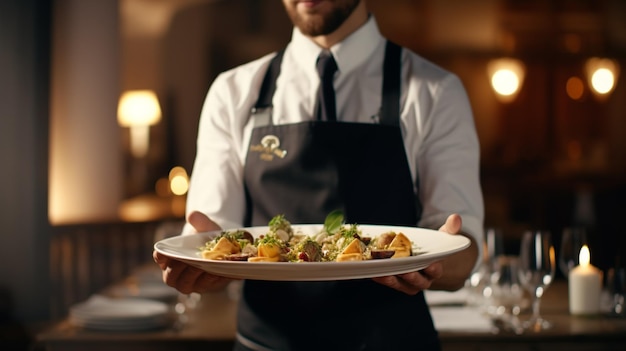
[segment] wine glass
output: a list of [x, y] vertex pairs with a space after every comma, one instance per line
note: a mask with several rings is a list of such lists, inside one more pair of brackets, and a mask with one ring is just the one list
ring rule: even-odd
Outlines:
[[579, 264], [579, 257], [581, 248], [587, 244], [587, 237], [586, 230], [581, 227], [570, 227], [564, 229], [562, 233], [561, 244], [559, 252], [559, 267], [564, 276], [567, 278], [572, 269]]
[[485, 259], [488, 265], [489, 270], [492, 271], [497, 263], [498, 257], [504, 254], [504, 242], [503, 235], [501, 230], [497, 228], [487, 228], [484, 235]]
[[626, 268], [620, 267], [610, 268], [607, 273], [607, 281], [606, 281], [608, 293], [610, 298], [610, 303], [609, 316], [615, 316], [622, 317], [626, 316]]
[[552, 283], [555, 273], [555, 254], [550, 232], [542, 230], [537, 230], [533, 231], [527, 231], [523, 234], [520, 249], [520, 280], [523, 286], [530, 292], [532, 299], [532, 318], [524, 324], [526, 328], [537, 332], [551, 327], [551, 323], [543, 319], [540, 314], [540, 304], [541, 298], [548, 286]]
[[485, 308], [489, 308], [489, 301], [492, 297], [491, 296], [492, 291], [490, 286], [491, 282], [491, 275], [493, 274], [496, 263], [498, 257], [504, 253], [503, 244], [503, 238], [501, 230], [497, 228], [490, 227], [485, 229], [484, 233], [483, 250], [483, 255], [481, 263], [477, 270], [469, 277], [466, 283], [470, 291], [470, 295], [468, 298], [468, 304]]
[[521, 304], [524, 294], [523, 287], [520, 281], [520, 266], [518, 257], [509, 255], [500, 255], [495, 262], [493, 272], [491, 276], [492, 298], [492, 304], [490, 310], [492, 317], [500, 328], [506, 330], [519, 334], [523, 333], [523, 328], [518, 316], [521, 310]]

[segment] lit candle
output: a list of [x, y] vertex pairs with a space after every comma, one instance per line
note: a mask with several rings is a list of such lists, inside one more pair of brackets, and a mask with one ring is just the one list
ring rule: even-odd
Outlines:
[[597, 268], [590, 264], [590, 253], [588, 248], [585, 244], [581, 249], [579, 255], [579, 265], [570, 271], [568, 279], [569, 281], [569, 309], [571, 314], [576, 315], [589, 315], [598, 313], [600, 309], [600, 299], [602, 280], [602, 272]]

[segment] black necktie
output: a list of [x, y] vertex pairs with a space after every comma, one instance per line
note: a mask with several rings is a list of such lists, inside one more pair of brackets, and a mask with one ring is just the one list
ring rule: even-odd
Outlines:
[[316, 114], [317, 120], [336, 121], [336, 111], [335, 94], [333, 84], [334, 73], [337, 71], [337, 65], [331, 53], [326, 51], [323, 51], [318, 58], [317, 63], [317, 69], [321, 80], [320, 87], [318, 91], [318, 104]]

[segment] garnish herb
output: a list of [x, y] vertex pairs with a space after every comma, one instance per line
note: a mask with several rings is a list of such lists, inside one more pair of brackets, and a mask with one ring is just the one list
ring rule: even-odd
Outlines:
[[344, 213], [340, 210], [334, 210], [327, 215], [324, 222], [324, 228], [328, 234], [333, 234], [339, 230], [344, 223]]
[[275, 234], [271, 233], [270, 233], [259, 239], [259, 244], [261, 244], [281, 246], [282, 242]]
[[275, 216], [270, 220], [268, 224], [270, 228], [270, 231], [275, 232], [280, 229], [284, 230], [285, 232], [290, 233], [291, 231], [291, 223], [286, 219], [285, 218], [284, 214], [280, 214]]

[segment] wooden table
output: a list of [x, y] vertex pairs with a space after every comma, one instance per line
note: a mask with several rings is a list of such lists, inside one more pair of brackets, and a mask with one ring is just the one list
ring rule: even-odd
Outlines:
[[[592, 316], [573, 316], [569, 314], [568, 305], [567, 281], [557, 281], [547, 289], [541, 304], [541, 316], [552, 323], [552, 328], [539, 332], [526, 331], [521, 335], [507, 332], [491, 333], [440, 332], [440, 335], [444, 351], [474, 350], [479, 351], [487, 350], [512, 351], [556, 351], [560, 350], [575, 351], [626, 351], [626, 318], [609, 317], [604, 315]], [[520, 316], [522, 320], [530, 317], [530, 310]]]
[[[203, 294], [199, 306], [187, 314], [188, 322], [182, 327], [143, 332], [104, 332], [87, 330], [74, 326], [67, 320], [62, 321], [37, 335], [38, 348], [51, 351], [64, 350], [98, 351], [103, 350], [123, 351], [128, 350], [231, 350], [236, 324], [236, 301], [228, 296], [227, 292]], [[605, 316], [587, 317], [570, 316], [568, 312], [567, 287], [566, 281], [556, 281], [546, 292], [542, 304], [542, 315], [553, 323], [553, 328], [539, 333], [527, 332], [521, 335], [503, 332], [498, 333], [484, 332], [480, 333], [451, 331], [439, 332], [444, 351], [455, 351], [468, 350], [477, 351], [488, 350], [525, 351], [538, 350], [555, 351], [559, 350], [576, 351], [598, 350], [607, 351], [626, 351], [626, 318], [614, 318]]]

